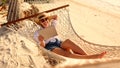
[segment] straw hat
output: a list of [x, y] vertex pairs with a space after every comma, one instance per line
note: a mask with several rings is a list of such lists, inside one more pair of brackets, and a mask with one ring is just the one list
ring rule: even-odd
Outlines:
[[38, 15], [35, 20], [37, 24], [40, 24], [40, 21], [38, 20], [43, 19], [48, 17], [48, 14], [46, 13], [42, 13]]

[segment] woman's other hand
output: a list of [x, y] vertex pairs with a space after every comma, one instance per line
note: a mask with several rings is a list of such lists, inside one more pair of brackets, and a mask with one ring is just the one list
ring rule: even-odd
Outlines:
[[44, 37], [41, 35], [39, 35], [38, 38], [39, 41], [44, 41]]
[[45, 47], [44, 37], [41, 35], [40, 36], [39, 34], [38, 39], [40, 42], [40, 46]]

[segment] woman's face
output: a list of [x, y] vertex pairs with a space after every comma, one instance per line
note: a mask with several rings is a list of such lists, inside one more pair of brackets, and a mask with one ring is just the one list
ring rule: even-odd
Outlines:
[[41, 25], [45, 28], [49, 26], [49, 22], [48, 18], [42, 18], [44, 19], [40, 19]]

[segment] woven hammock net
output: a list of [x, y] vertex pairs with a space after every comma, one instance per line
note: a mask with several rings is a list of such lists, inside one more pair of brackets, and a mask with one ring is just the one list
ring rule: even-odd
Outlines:
[[[120, 47], [114, 46], [109, 46], [98, 44], [92, 43], [83, 39], [78, 35], [77, 34], [71, 24], [70, 16], [69, 12], [69, 10], [70, 12], [69, 7], [66, 7], [64, 8], [50, 12], [48, 13], [51, 15], [57, 14], [58, 16], [58, 20], [57, 31], [59, 35], [59, 36], [62, 40], [69, 39], [76, 43], [79, 46], [86, 51], [86, 53], [90, 54], [94, 54], [104, 52], [102, 51], [107, 51], [107, 53], [105, 57], [107, 58], [120, 57], [120, 53], [117, 53], [120, 51]], [[15, 26], [17, 25], [13, 24], [9, 25], [10, 29], [15, 31], [24, 36], [30, 40], [34, 43], [36, 43], [33, 39], [33, 33], [39, 28], [41, 28], [38, 25], [32, 22], [26, 22], [27, 20], [28, 19], [20, 21], [22, 23], [15, 23], [20, 27], [22, 28], [17, 29], [19, 28]], [[46, 0], [26, 0], [24, 1], [34, 5], [42, 7], [42, 11], [48, 10], [56, 7], [60, 7], [59, 6], [67, 4], [68, 3], [63, 2], [65, 3], [61, 2], [57, 3], [51, 0], [50, 1]], [[23, 23], [24, 23], [24, 26], [20, 24]]]

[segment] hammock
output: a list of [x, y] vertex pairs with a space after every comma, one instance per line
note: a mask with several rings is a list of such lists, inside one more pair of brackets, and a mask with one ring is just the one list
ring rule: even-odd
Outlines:
[[[58, 16], [58, 22], [59, 22], [57, 27], [57, 31], [59, 35], [59, 37], [63, 40], [67, 39], [71, 39], [73, 41], [83, 49], [89, 54], [93, 54], [100, 53], [104, 51], [107, 51], [107, 55], [105, 57], [107, 58], [120, 57], [120, 53], [117, 53], [120, 51], [120, 47], [116, 46], [109, 46], [98, 44], [92, 43], [83, 39], [76, 33], [71, 24], [71, 22], [69, 12], [69, 8], [67, 7], [65, 7], [58, 10], [54, 11], [51, 12], [50, 10], [49, 14], [54, 15], [52, 14], [57, 14]], [[33, 22], [29, 23], [24, 21], [30, 17], [28, 17], [26, 18], [21, 19], [21, 21], [19, 19], [20, 24], [16, 18], [15, 19], [17, 20], [13, 21], [12, 22], [17, 22], [17, 23], [16, 24], [20, 27], [23, 27], [21, 28], [18, 29], [15, 24], [12, 24], [11, 21], [9, 22], [8, 20], [8, 23], [2, 25], [5, 25], [9, 23], [11, 23], [11, 24], [10, 26], [9, 24], [10, 29], [16, 31], [20, 34], [31, 40], [31, 41], [35, 43], [35, 41], [33, 39], [33, 33], [39, 28], [41, 28], [34, 23]], [[52, 4], [48, 3], [46, 3], [42, 4], [42, 1], [36, 0], [40, 2], [40, 3], [39, 5], [37, 1], [37, 3], [35, 2], [31, 2], [30, 0], [28, 1], [37, 6], [41, 6], [42, 7], [42, 11], [40, 12], [48, 12], [45, 10], [49, 10], [53, 8], [58, 7], [62, 5], [65, 5], [66, 3], [61, 2]], [[23, 26], [21, 24], [22, 22], [23, 24], [23, 21], [25, 25]], [[32, 17], [36, 16], [34, 15], [32, 16], [31, 17]]]

